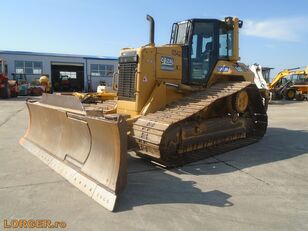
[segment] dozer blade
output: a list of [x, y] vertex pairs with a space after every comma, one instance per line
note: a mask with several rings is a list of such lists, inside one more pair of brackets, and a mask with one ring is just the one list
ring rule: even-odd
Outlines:
[[86, 112], [78, 99], [73, 96], [64, 96], [44, 94], [40, 102], [34, 102], [28, 101], [27, 105], [29, 112], [29, 125], [25, 136], [20, 140], [20, 144], [79, 189], [103, 206], [109, 210], [113, 211], [117, 196], [126, 185], [127, 173], [126, 156], [127, 146], [126, 123], [124, 119], [119, 115], [113, 114], [102, 117], [93, 117], [87, 116]]

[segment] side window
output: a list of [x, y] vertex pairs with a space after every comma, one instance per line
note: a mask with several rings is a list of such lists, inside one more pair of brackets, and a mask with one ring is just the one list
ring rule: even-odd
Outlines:
[[171, 44], [181, 44], [183, 45], [187, 43], [187, 35], [188, 27], [190, 26], [190, 22], [186, 21], [182, 22], [176, 23], [173, 24], [171, 36], [170, 41]]
[[187, 27], [187, 23], [183, 23], [185, 24], [180, 24], [178, 25], [178, 29], [176, 43], [179, 44], [185, 44], [186, 34]]
[[233, 31], [231, 30], [227, 30], [225, 27], [221, 27], [219, 30], [219, 57], [222, 58], [227, 58], [233, 55]]
[[229, 56], [228, 55], [228, 43], [227, 45], [228, 36], [225, 30], [224, 32], [223, 29], [220, 29], [219, 42], [219, 55], [221, 58]]
[[230, 30], [228, 32], [228, 37], [227, 41], [228, 45], [228, 55], [229, 57], [233, 55], [233, 32], [234, 31]]
[[300, 81], [304, 81], [305, 79], [305, 75], [301, 74], [299, 76], [298, 74], [298, 79], [296, 80]]

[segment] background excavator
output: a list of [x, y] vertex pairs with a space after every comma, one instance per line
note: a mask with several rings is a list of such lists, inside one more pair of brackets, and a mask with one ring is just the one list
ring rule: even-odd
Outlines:
[[278, 73], [269, 85], [269, 88], [272, 93], [273, 97], [271, 97], [275, 100], [279, 100], [284, 98], [287, 100], [292, 100], [297, 99], [295, 100], [301, 101], [307, 99], [308, 99], [308, 66], [304, 69], [296, 68], [286, 69]]
[[247, 66], [239, 62], [239, 29], [243, 23], [239, 18], [226, 17], [223, 21], [215, 19], [192, 19], [179, 22], [173, 24], [170, 43], [162, 46], [154, 46], [154, 21], [152, 17], [146, 16], [150, 23], [150, 37], [149, 44], [138, 48], [126, 48], [121, 50], [119, 59], [117, 83], [117, 94], [111, 95], [104, 100], [83, 103], [75, 96], [52, 94], [44, 94], [40, 101], [28, 100], [27, 105], [29, 112], [29, 124], [27, 132], [20, 142], [23, 146], [82, 191], [109, 210], [113, 211], [117, 195], [125, 188], [127, 175], [127, 148], [134, 148], [137, 154], [166, 167], [177, 166], [204, 158], [215, 153], [224, 152], [256, 142], [263, 137], [267, 128], [267, 115], [260, 92], [254, 82], [254, 75]]

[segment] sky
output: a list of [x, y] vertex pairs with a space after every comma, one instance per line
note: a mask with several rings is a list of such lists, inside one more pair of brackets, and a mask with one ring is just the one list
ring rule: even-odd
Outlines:
[[222, 19], [227, 16], [236, 16], [245, 22], [240, 32], [240, 50], [241, 62], [248, 64], [258, 63], [263, 66], [273, 67], [272, 76], [284, 68], [303, 67], [308, 65], [308, 0], [278, 1], [280, 0], [260, 0], [256, 1], [242, 0], [227, 1], [223, 0], [191, 0], [187, 1], [179, 0], [83, 0], [0, 0], [2, 21], [1, 28], [1, 39], [0, 50], [28, 51], [107, 56], [117, 57], [121, 48], [130, 47], [139, 47], [148, 43], [149, 33], [149, 26], [146, 20], [146, 14], [153, 16], [155, 20], [155, 41], [156, 45], [168, 43], [172, 24], [174, 22], [192, 18], [213, 18]]

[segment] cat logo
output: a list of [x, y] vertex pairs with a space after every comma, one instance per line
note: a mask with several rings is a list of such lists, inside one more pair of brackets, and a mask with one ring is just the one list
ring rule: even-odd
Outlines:
[[173, 57], [161, 56], [161, 60], [160, 58], [161, 64], [161, 70], [168, 71], [173, 71], [174, 69], [174, 59]]
[[218, 72], [229, 72], [230, 68], [229, 66], [218, 66], [217, 69]]

